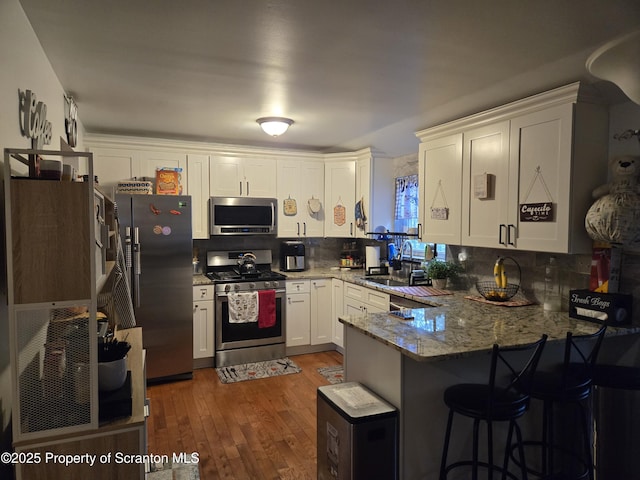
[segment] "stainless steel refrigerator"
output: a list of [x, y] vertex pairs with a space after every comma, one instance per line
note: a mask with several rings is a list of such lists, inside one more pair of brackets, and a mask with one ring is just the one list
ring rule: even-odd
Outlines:
[[191, 378], [193, 362], [192, 261], [191, 197], [166, 195], [133, 195], [117, 194], [116, 201], [121, 236], [130, 278], [132, 297], [137, 325], [142, 327], [144, 344], [146, 351], [146, 372], [148, 380], [161, 380], [174, 378]]

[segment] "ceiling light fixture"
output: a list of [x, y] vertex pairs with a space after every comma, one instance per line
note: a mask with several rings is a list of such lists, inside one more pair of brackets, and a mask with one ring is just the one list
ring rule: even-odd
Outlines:
[[295, 122], [290, 119], [282, 117], [263, 117], [256, 120], [256, 121], [261, 127], [263, 131], [269, 135], [273, 136], [277, 136], [281, 135], [287, 131], [290, 125], [291, 125]]
[[640, 53], [640, 29], [629, 34], [614, 39], [598, 49], [588, 58], [586, 65], [589, 72], [599, 78], [613, 82], [634, 102], [640, 105], [640, 64], [638, 60]]

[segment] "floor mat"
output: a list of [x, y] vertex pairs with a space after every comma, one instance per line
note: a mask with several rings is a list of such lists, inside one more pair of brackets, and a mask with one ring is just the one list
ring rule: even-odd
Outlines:
[[342, 365], [335, 365], [337, 366], [322, 367], [318, 368], [318, 372], [328, 380], [332, 384], [336, 384], [344, 382], [344, 373]]
[[302, 371], [293, 361], [285, 357], [281, 359], [237, 365], [226, 367], [217, 367], [216, 371], [221, 382], [225, 384], [270, 377], [298, 373]]
[[147, 480], [200, 480], [198, 465], [196, 464], [188, 464], [174, 463], [170, 461], [167, 463], [151, 464], [151, 471], [146, 475]]

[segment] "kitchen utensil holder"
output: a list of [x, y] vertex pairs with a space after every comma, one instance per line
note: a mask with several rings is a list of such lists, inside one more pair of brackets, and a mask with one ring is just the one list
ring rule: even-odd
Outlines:
[[514, 297], [519, 291], [521, 280], [521, 269], [518, 263], [512, 257], [504, 257], [504, 261], [509, 260], [514, 264], [518, 272], [518, 279], [517, 283], [507, 283], [506, 287], [498, 287], [495, 281], [481, 281], [476, 283], [476, 288], [482, 297], [490, 301], [502, 302], [507, 301]]

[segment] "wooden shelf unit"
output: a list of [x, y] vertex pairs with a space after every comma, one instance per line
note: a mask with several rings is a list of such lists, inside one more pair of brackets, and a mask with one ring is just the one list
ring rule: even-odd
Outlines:
[[[99, 422], [98, 364], [97, 359], [97, 295], [105, 286], [115, 261], [115, 220], [112, 202], [90, 182], [53, 181], [26, 177], [24, 164], [37, 155], [46, 158], [72, 158], [86, 161], [87, 178], [93, 178], [92, 153], [5, 149], [4, 187], [6, 228], [7, 285], [12, 383], [13, 444], [16, 451], [38, 453], [44, 456], [39, 464], [16, 465], [16, 479], [111, 478], [144, 478], [148, 465], [137, 463], [119, 463], [114, 461], [94, 465], [78, 464], [67, 467], [43, 461], [46, 452], [62, 454], [102, 454], [106, 452], [140, 455], [146, 454], [145, 358], [140, 327], [116, 333], [133, 345], [126, 360], [132, 383], [132, 416], [109, 422]], [[13, 170], [11, 162], [19, 161]]]

